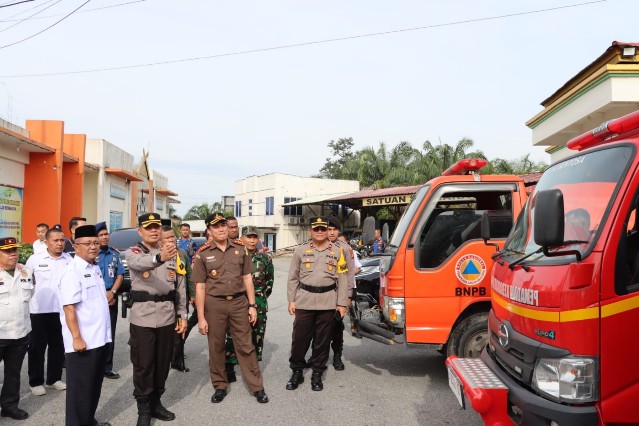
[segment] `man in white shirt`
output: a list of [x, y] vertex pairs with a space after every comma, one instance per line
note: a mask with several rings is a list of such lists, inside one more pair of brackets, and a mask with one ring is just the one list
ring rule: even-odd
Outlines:
[[[72, 260], [71, 256], [63, 252], [65, 240], [64, 234], [60, 229], [52, 228], [45, 233], [46, 247], [45, 251], [33, 254], [27, 261], [26, 266], [33, 272], [35, 291], [29, 305], [32, 330], [29, 348], [28, 366], [29, 384], [33, 396], [41, 396], [46, 394], [45, 387], [61, 391], [66, 389], [66, 384], [61, 380], [64, 358], [64, 349], [61, 325], [59, 320], [60, 306], [57, 297], [58, 282], [67, 265]], [[47, 369], [46, 382], [44, 374], [45, 353], [47, 353]]]
[[46, 232], [49, 230], [49, 226], [45, 223], [41, 223], [36, 226], [36, 234], [38, 238], [34, 241], [33, 245], [33, 253], [36, 254], [45, 251], [47, 247], [45, 241]]
[[109, 423], [99, 423], [94, 419], [100, 396], [106, 359], [111, 338], [109, 309], [100, 269], [94, 262], [98, 255], [99, 243], [95, 225], [84, 225], [75, 229], [74, 249], [75, 257], [68, 265], [60, 280], [59, 289], [59, 299], [62, 309], [60, 313], [67, 363], [67, 377], [68, 387], [67, 391], [65, 424], [69, 426], [86, 425], [109, 425]]
[[15, 238], [0, 238], [0, 361], [4, 361], [4, 376], [2, 389], [0, 395], [0, 416], [21, 420], [28, 418], [28, 413], [18, 407], [20, 396], [20, 374], [23, 362], [29, 343], [31, 329], [28, 304], [33, 292], [33, 284], [31, 271], [22, 265], [18, 264], [18, 244]]

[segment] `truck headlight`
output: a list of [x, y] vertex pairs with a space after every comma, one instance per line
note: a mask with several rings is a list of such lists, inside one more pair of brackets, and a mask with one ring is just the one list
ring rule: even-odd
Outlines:
[[599, 394], [597, 377], [598, 371], [598, 360], [595, 358], [570, 356], [565, 358], [542, 358], [537, 361], [534, 371], [533, 380], [533, 387], [542, 393], [559, 402], [574, 403], [583, 403], [597, 401]]
[[402, 328], [404, 327], [405, 319], [404, 298], [400, 298], [384, 297], [384, 313], [388, 321], [394, 326]]

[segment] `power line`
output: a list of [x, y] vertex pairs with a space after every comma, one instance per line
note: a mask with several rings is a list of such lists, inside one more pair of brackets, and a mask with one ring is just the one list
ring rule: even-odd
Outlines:
[[[453, 26], [515, 17], [549, 12], [606, 2], [608, 0], [595, 0], [568, 5], [522, 12], [479, 18], [402, 29], [385, 31], [305, 42], [262, 48], [195, 57], [161, 61], [139, 64], [71, 71], [34, 74], [8, 75], [2, 75], [0, 78], [13, 78], [36, 77], [68, 75], [131, 69], [172, 64], [197, 61], [264, 52], [329, 43], [365, 38], [382, 36], [442, 27]], [[0, 46], [1, 49], [7, 46]]]
[[[77, 13], [86, 13], [106, 9], [118, 7], [148, 1], [146, 0], [137, 0], [133, 1], [106, 6], [83, 10], [82, 10]], [[58, 16], [62, 16], [64, 14], [53, 14], [55, 15], [38, 16], [31, 19], [45, 19]], [[5, 20], [0, 20], [0, 23], [6, 22], [10, 22], [21, 21], [18, 19], [7, 19]]]
[[0, 8], [4, 8], [13, 6], [18, 5], [20, 4], [35, 1], [33, 0], [23, 0], [21, 1], [20, 1], [8, 4], [0, 5]]
[[6, 45], [0, 46], [0, 50], [1, 49], [15, 45], [31, 39], [55, 26], [73, 14], [78, 10], [91, 1], [92, 0], [88, 0], [62, 18], [51, 25], [36, 33], [30, 36], [12, 43]]
[[1, 30], [0, 29], [0, 33], [8, 30], [24, 22], [55, 5], [61, 1], [63, 0], [58, 0], [51, 4], [45, 8], [40, 10], [29, 16], [20, 20], [17, 20], [17, 22]]

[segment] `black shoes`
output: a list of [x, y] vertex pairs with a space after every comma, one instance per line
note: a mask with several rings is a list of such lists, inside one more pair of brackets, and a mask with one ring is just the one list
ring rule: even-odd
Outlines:
[[211, 399], [212, 404], [213, 403], [218, 403], [222, 402], [227, 394], [227, 393], [226, 389], [219, 389], [217, 390], [216, 390]]
[[292, 375], [287, 384], [286, 385], [286, 389], [289, 390], [293, 390], [297, 389], [298, 385], [304, 382], [304, 378], [302, 370], [294, 370]]
[[151, 422], [151, 416], [150, 397], [136, 397], [137, 406], [138, 410], [138, 417], [137, 421], [136, 426], [150, 426]]
[[343, 362], [342, 363], [341, 354], [340, 354], [335, 353], [333, 357], [333, 365], [335, 370], [340, 371], [344, 370], [345, 368], [345, 366]]
[[28, 413], [25, 411], [17, 407], [13, 407], [15, 408], [6, 409], [2, 409], [0, 412], [0, 416], [3, 417], [9, 417], [16, 420], [23, 420], [28, 418]]
[[176, 417], [174, 413], [166, 409], [162, 404], [159, 396], [155, 395], [152, 395], [150, 401], [151, 418], [152, 417], [162, 421], [170, 421], [175, 420]]
[[261, 390], [253, 393], [253, 394], [256, 398], [257, 402], [262, 403], [268, 403], [269, 401], [268, 397], [267, 396], [264, 391], [265, 390]]
[[119, 379], [120, 377], [120, 375], [112, 371], [110, 372], [108, 372], [104, 373], [104, 377], [108, 379]]
[[322, 377], [322, 373], [313, 372], [311, 379], [311, 389], [314, 391], [322, 391], [323, 389]]
[[185, 366], [184, 362], [173, 363], [172, 361], [171, 366], [171, 368], [182, 372], [189, 372], [190, 370], [189, 368]]

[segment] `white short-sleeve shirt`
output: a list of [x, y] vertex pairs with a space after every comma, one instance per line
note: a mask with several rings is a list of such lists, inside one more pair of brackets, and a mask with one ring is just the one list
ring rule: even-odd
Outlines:
[[36, 240], [35, 240], [32, 246], [33, 248], [33, 253], [36, 254], [47, 251], [47, 246], [45, 242], [46, 241], [41, 241], [38, 239]]
[[30, 270], [22, 265], [18, 264], [15, 269], [13, 276], [0, 268], [0, 339], [19, 339], [25, 337], [31, 330], [31, 325], [29, 313], [29, 302], [33, 293], [33, 288], [32, 275]]
[[77, 255], [69, 262], [59, 282], [60, 319], [61, 323], [65, 349], [65, 353], [76, 352], [73, 348], [73, 339], [67, 325], [63, 307], [67, 305], [74, 305], [80, 333], [87, 346], [87, 350], [95, 349], [111, 342], [111, 328], [109, 310], [104, 283], [98, 266], [90, 264]]
[[35, 291], [29, 305], [30, 313], [34, 314], [47, 313], [59, 313], [60, 307], [57, 296], [58, 290], [58, 282], [67, 265], [73, 258], [65, 252], [58, 258], [51, 256], [49, 252], [45, 249], [46, 251], [31, 255], [27, 261], [26, 266], [33, 271]]

